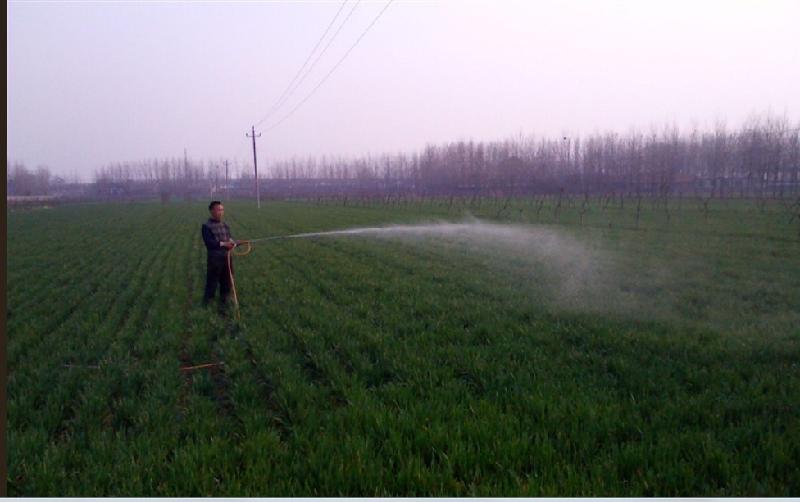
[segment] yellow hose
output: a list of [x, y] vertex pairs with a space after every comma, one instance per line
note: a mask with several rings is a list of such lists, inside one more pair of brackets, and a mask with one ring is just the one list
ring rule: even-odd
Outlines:
[[[226, 254], [227, 258], [227, 262], [233, 297], [235, 308], [235, 317], [237, 321], [240, 320], [239, 304], [235, 286], [235, 282], [233, 277], [231, 265], [231, 255], [240, 256], [247, 256], [252, 250], [252, 246], [250, 240], [243, 240], [238, 243], [236, 247], [228, 250]], [[241, 246], [247, 246], [244, 250], [240, 252], [234, 251]]]

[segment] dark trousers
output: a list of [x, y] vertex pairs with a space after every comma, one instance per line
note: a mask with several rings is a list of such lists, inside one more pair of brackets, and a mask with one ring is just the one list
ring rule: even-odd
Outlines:
[[207, 270], [206, 283], [204, 297], [204, 304], [208, 304], [214, 298], [218, 284], [220, 291], [220, 299], [222, 304], [226, 304], [232, 287], [231, 280], [231, 276], [233, 272], [233, 266], [232, 261], [230, 275], [228, 269], [228, 264], [226, 256], [218, 257], [213, 257], [209, 256], [207, 260]]

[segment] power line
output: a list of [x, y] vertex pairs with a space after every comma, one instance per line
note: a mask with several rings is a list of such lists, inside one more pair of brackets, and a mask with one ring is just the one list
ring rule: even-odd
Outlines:
[[284, 98], [288, 98], [287, 94], [299, 77], [329, 31], [342, 11], [348, 0], [344, 0], [334, 16], [331, 20], [324, 32], [315, 45], [304, 62], [280, 96], [276, 101], [269, 109], [265, 115], [256, 125], [259, 125], [282, 105]]
[[[323, 49], [317, 56], [310, 66], [303, 75], [290, 92], [289, 97], [298, 88], [310, 73], [338, 35], [341, 30], [350, 18], [360, 3], [360, 0], [358, 0], [348, 13], [348, 14], [342, 23]], [[268, 117], [265, 117], [255, 125], [259, 125], [265, 121]]]
[[[361, 0], [357, 0], [333, 35], [322, 50], [316, 57], [309, 67], [291, 89], [284, 99], [278, 105], [278, 109], [289, 99], [305, 80], [331, 45], [350, 18], [360, 3]], [[271, 115], [269, 114], [263, 118], [255, 125], [259, 125], [262, 123]]]
[[326, 45], [323, 49], [317, 56], [310, 66], [305, 72], [300, 79], [294, 86], [294, 87], [289, 94], [291, 96], [305, 80], [326, 52], [346, 24], [360, 3], [361, 0], [357, 0], [357, 1], [348, 13], [346, 17], [339, 26], [334, 34], [328, 41]]
[[366, 34], [385, 12], [394, 0], [389, 0], [382, 10], [378, 14], [362, 33], [355, 42], [345, 53], [342, 57], [323, 78], [310, 92], [306, 97], [297, 104], [290, 112], [277, 122], [266, 128], [266, 131], [270, 131], [281, 124], [290, 117], [306, 102], [310, 99], [313, 95], [325, 82], [341, 64], [355, 47], [356, 47]]

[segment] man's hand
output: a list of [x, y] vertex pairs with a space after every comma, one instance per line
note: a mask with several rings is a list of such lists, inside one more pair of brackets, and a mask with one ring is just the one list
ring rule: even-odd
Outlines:
[[235, 247], [235, 243], [232, 241], [227, 241], [222, 243], [222, 246], [229, 250], [234, 248]]

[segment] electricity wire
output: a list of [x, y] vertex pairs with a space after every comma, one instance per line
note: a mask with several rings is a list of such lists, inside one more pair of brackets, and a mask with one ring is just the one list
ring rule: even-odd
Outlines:
[[[321, 58], [326, 52], [341, 31], [344, 26], [350, 18], [362, 0], [358, 0], [351, 9], [342, 23], [323, 49], [317, 56], [308, 69], [290, 92], [291, 96], [305, 80], [311, 72], [314, 69]], [[267, 118], [265, 117], [259, 124]]]
[[388, 2], [373, 20], [361, 34], [355, 42], [345, 53], [342, 57], [313, 89], [286, 115], [278, 121], [266, 128], [267, 132], [279, 126], [295, 113], [299, 108], [311, 98], [316, 91], [320, 88], [360, 42], [367, 33], [377, 22], [394, 0], [389, 0]]
[[[282, 106], [282, 105], [291, 95], [297, 87], [292, 88], [300, 75], [332, 27], [342, 11], [348, 0], [344, 0], [325, 30], [311, 51], [308, 56], [290, 82], [276, 101], [268, 110], [265, 116], [255, 125], [259, 125], [262, 123]], [[319, 58], [317, 58], [308, 71], [311, 71]], [[328, 44], [321, 54], [323, 54], [329, 45]], [[350, 12], [351, 15], [355, 7]], [[335, 34], [331, 40], [337, 36]], [[346, 18], [343, 24], [347, 22]], [[359, 5], [357, 1], [356, 6]]]

